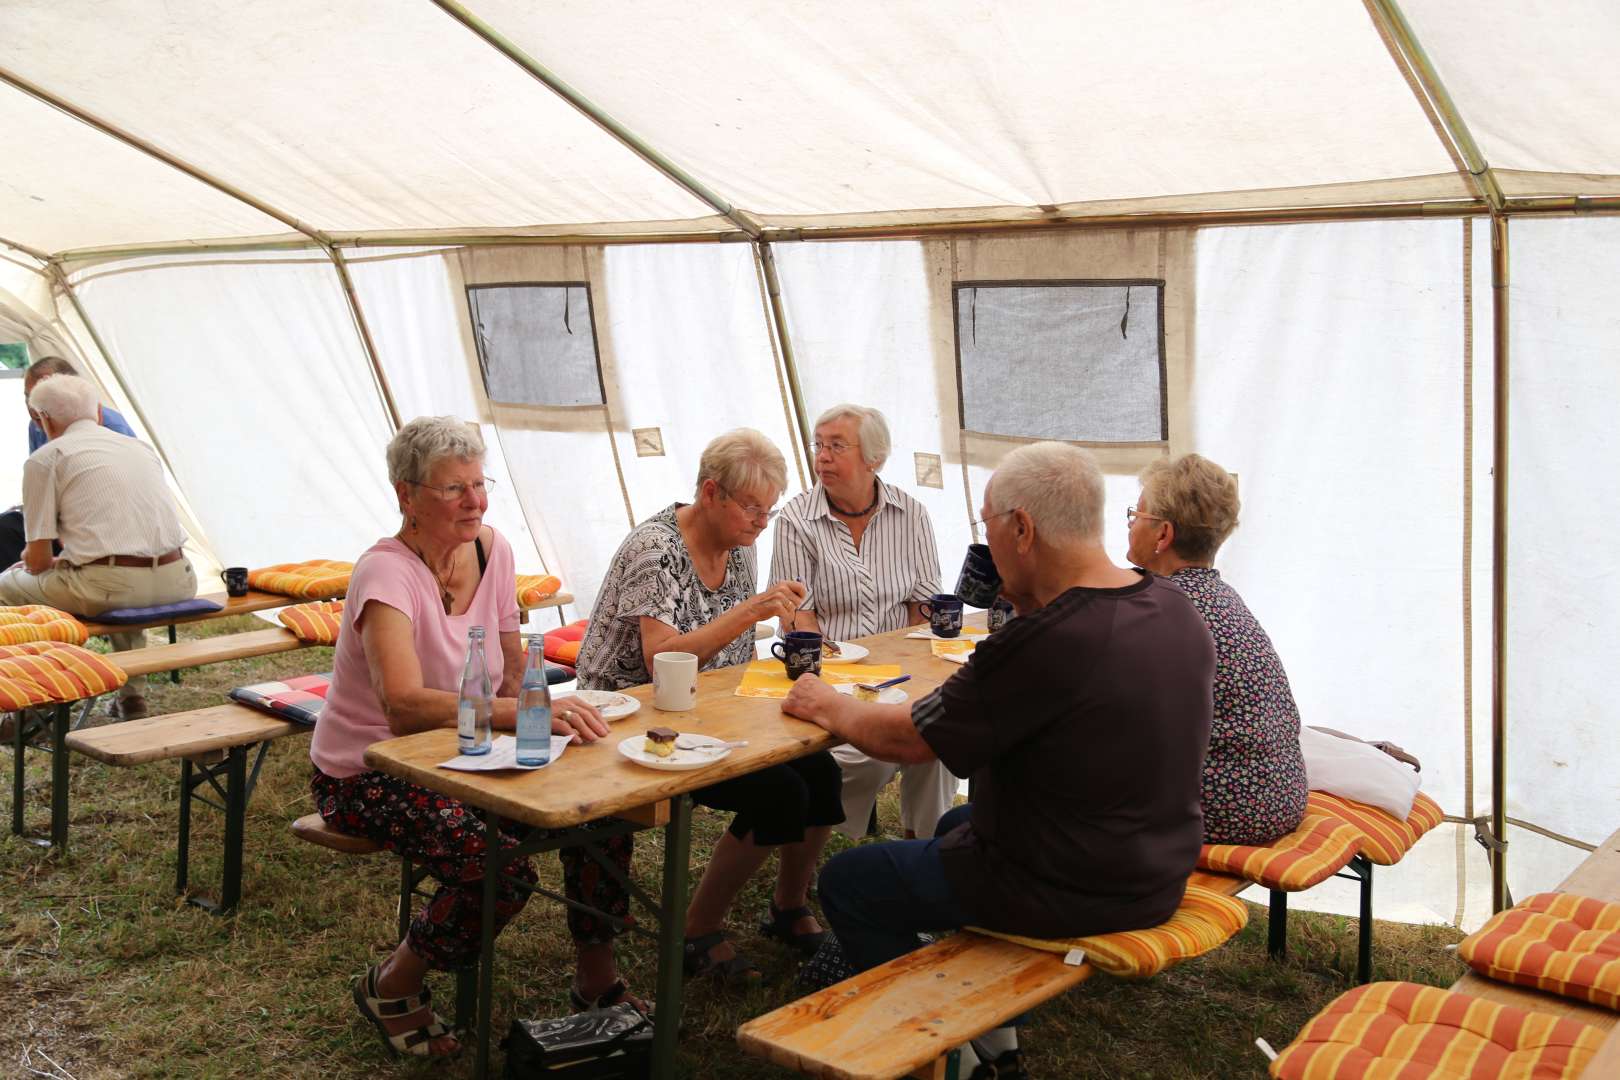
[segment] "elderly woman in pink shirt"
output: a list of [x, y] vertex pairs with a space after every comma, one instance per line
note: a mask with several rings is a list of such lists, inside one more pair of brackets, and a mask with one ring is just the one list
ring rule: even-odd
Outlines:
[[[483, 865], [488, 838], [484, 822], [455, 799], [366, 768], [362, 753], [373, 742], [428, 729], [455, 726], [459, 680], [470, 627], [482, 626], [501, 646], [486, 652], [492, 683], [498, 685], [493, 726], [512, 730], [523, 663], [512, 549], [503, 537], [482, 522], [491, 483], [483, 474], [484, 445], [477, 426], [452, 417], [422, 417], [404, 426], [389, 444], [386, 461], [404, 520], [398, 533], [378, 541], [358, 559], [347, 595], [329, 695], [312, 741], [313, 791], [318, 811], [333, 829], [374, 840], [428, 868], [440, 886], [393, 953], [358, 980], [353, 993], [360, 1012], [375, 1026], [391, 1055], [441, 1056], [459, 1047], [432, 1007], [423, 983], [427, 970], [464, 968], [478, 959]], [[578, 951], [572, 998], [577, 1009], [631, 999], [616, 971], [612, 942], [619, 929], [611, 923], [570, 907], [567, 921]], [[628, 896], [614, 877], [595, 867], [582, 847], [560, 850], [568, 897], [621, 919], [628, 915]], [[569, 697], [554, 707], [553, 731], [593, 742], [608, 732], [595, 708]], [[529, 892], [502, 879], [497, 899], [497, 926], [504, 926], [525, 904]], [[598, 844], [628, 877], [632, 839], [623, 835]], [[525, 858], [507, 864], [505, 875], [532, 884], [538, 879]], [[498, 842], [509, 848], [520, 838], [503, 830]]]

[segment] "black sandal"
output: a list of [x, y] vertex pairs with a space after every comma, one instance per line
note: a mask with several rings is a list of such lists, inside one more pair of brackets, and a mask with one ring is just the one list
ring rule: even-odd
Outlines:
[[578, 1012], [600, 1011], [622, 1003], [627, 1003], [647, 1017], [651, 1018], [653, 1014], [653, 1002], [644, 1001], [629, 993], [626, 983], [620, 978], [604, 991], [593, 999], [588, 999], [580, 992], [577, 983], [571, 983], [569, 990], [570, 1005]]
[[769, 907], [770, 917], [761, 923], [759, 929], [763, 936], [780, 941], [793, 947], [806, 957], [814, 956], [828, 936], [828, 931], [794, 932], [794, 925], [804, 917], [814, 917], [814, 913], [808, 906], [800, 906], [783, 911], [778, 909], [772, 901]]
[[712, 948], [726, 941], [724, 930], [685, 939], [683, 953], [683, 972], [687, 977], [712, 977], [723, 986], [730, 987], [756, 984], [764, 978], [761, 970], [739, 952], [724, 960], [716, 960], [709, 954]]

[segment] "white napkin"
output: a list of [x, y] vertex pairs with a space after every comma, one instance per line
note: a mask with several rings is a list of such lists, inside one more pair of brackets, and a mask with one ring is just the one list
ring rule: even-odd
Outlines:
[[516, 738], [512, 735], [502, 735], [495, 738], [488, 753], [480, 755], [460, 755], [447, 761], [439, 763], [437, 767], [470, 772], [495, 771], [512, 769], [526, 771], [541, 769], [558, 760], [574, 736], [551, 734], [551, 760], [545, 765], [521, 765], [516, 760]]

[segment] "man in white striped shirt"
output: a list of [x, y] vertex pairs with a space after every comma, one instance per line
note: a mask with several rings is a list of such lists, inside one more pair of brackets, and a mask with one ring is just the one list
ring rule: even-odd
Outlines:
[[[117, 608], [156, 605], [195, 597], [196, 577], [182, 549], [186, 538], [155, 452], [142, 442], [103, 427], [98, 422], [99, 397], [94, 386], [78, 376], [58, 375], [41, 381], [29, 396], [29, 408], [49, 440], [24, 463], [23, 490], [27, 542], [21, 562], [0, 574], [0, 604], [44, 604], [86, 617]], [[130, 719], [145, 712], [139, 683], [130, 681], [121, 694], [119, 715]], [[113, 634], [115, 649], [138, 648], [142, 634]], [[52, 540], [62, 542], [61, 556], [52, 555]]]
[[[784, 629], [815, 630], [837, 642], [924, 622], [918, 605], [940, 590], [940, 564], [931, 521], [922, 503], [876, 477], [889, 454], [890, 436], [882, 413], [870, 408], [842, 403], [821, 414], [814, 429], [816, 487], [792, 499], [782, 511], [775, 531], [771, 583], [790, 580], [803, 583], [808, 591], [801, 610]], [[852, 839], [859, 839], [867, 826], [879, 790], [900, 771], [902, 826], [907, 837], [931, 836], [938, 819], [951, 806], [958, 780], [938, 761], [902, 767], [871, 758], [849, 745], [832, 751], [842, 769], [845, 822], [837, 827]]]

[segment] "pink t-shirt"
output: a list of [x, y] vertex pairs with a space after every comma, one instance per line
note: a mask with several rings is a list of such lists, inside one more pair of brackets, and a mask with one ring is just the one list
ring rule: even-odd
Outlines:
[[370, 744], [393, 737], [372, 683], [359, 628], [370, 604], [381, 603], [401, 611], [412, 621], [414, 644], [426, 688], [458, 692], [470, 627], [481, 626], [486, 630], [485, 657], [493, 684], [499, 687], [505, 666], [497, 634], [519, 630], [512, 548], [499, 533], [494, 531], [487, 567], [466, 613], [446, 616], [438, 584], [424, 563], [397, 538], [383, 538], [358, 559], [352, 575], [335, 652], [332, 682], [311, 743], [311, 760], [326, 775], [341, 779], [367, 771], [362, 755]]

